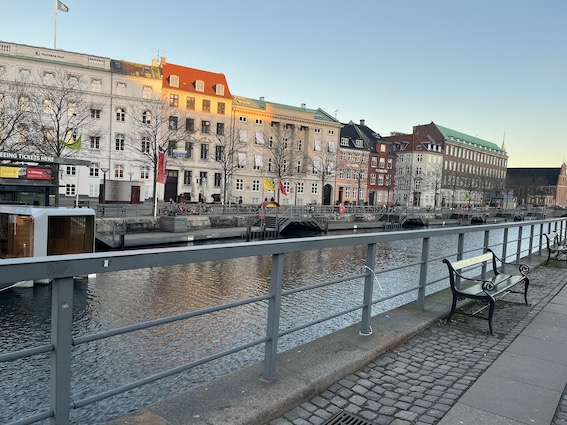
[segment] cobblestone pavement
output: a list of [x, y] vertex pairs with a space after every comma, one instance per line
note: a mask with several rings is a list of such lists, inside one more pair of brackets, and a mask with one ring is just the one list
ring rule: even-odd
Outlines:
[[[458, 316], [449, 324], [441, 322], [380, 356], [357, 372], [334, 384], [321, 394], [270, 422], [270, 425], [292, 425], [323, 424], [336, 414], [358, 418], [360, 422], [332, 421], [337, 424], [416, 425], [436, 424], [487, 368], [491, 365], [549, 301], [567, 282], [567, 275], [564, 264], [553, 267], [539, 267], [530, 273], [529, 306], [524, 305], [522, 295], [510, 294], [505, 301], [500, 301], [494, 314], [494, 335], [489, 334], [487, 321]], [[567, 425], [567, 394], [564, 393], [552, 425]]]

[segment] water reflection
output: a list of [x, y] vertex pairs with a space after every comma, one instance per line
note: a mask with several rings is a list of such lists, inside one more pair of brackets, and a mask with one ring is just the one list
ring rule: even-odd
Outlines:
[[[214, 306], [263, 294], [269, 289], [271, 257], [258, 257], [100, 274], [95, 281], [76, 283], [75, 291], [73, 336], [79, 336]], [[73, 349], [72, 374], [73, 378], [72, 399], [79, 399], [198, 359], [265, 336], [267, 316], [267, 302], [261, 302], [212, 314], [78, 346]], [[185, 390], [262, 358], [264, 348], [260, 346], [141, 388], [73, 412], [73, 422], [83, 424], [100, 423], [164, 397]], [[50, 342], [50, 287], [37, 286], [32, 289], [13, 289], [0, 293], [0, 309], [3, 321], [0, 325], [0, 341], [3, 352]], [[15, 420], [23, 414], [47, 408], [49, 389], [49, 356], [41, 356], [0, 365], [1, 392], [5, 399], [13, 400], [9, 407], [0, 410], [0, 424]], [[365, 268], [366, 246], [355, 246], [286, 254], [283, 282], [286, 289], [363, 273]], [[329, 288], [322, 288], [286, 297], [282, 302], [281, 330], [286, 330], [362, 303], [363, 279], [352, 279]], [[421, 241], [395, 241], [377, 246], [377, 271], [384, 270], [398, 265], [419, 262], [421, 257]], [[359, 321], [361, 312], [354, 312], [282, 338], [279, 345], [280, 352]], [[409, 268], [377, 275], [375, 300], [418, 285], [419, 264]], [[456, 253], [457, 235], [431, 240], [430, 258], [439, 258]], [[416, 296], [408, 294], [373, 307], [373, 314], [406, 302]], [[445, 276], [446, 270], [440, 260], [431, 262], [428, 271], [429, 279]], [[482, 246], [484, 234], [467, 235], [465, 249]], [[491, 245], [502, 240], [502, 232], [492, 232]], [[515, 243], [510, 243], [509, 251], [515, 249]], [[443, 281], [436, 288], [447, 287]], [[510, 231], [510, 241], [516, 237]]]

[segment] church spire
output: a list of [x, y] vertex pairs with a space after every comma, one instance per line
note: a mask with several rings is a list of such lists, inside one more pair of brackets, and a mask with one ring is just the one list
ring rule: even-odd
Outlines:
[[505, 139], [505, 132], [504, 132], [502, 145], [501, 150], [505, 152], [508, 150], [506, 150]]

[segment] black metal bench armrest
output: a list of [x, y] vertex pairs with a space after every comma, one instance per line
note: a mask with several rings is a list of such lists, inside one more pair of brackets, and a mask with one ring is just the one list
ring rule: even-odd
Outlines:
[[492, 252], [493, 255], [496, 260], [501, 264], [509, 265], [512, 266], [516, 266], [518, 267], [518, 271], [524, 276], [530, 271], [529, 265], [528, 265], [524, 263], [510, 262], [506, 262], [499, 258], [492, 250], [488, 249], [487, 251]]

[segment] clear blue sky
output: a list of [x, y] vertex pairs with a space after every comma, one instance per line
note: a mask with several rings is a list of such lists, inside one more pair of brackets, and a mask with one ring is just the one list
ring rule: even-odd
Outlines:
[[[567, 0], [437, 0], [297, 1], [172, 0], [165, 2], [122, 0], [62, 0], [71, 10], [67, 13], [59, 12], [57, 23], [57, 48], [147, 64], [160, 53], [168, 62], [225, 74], [232, 94], [298, 106], [305, 102], [309, 108], [321, 108], [344, 122], [365, 119], [368, 126], [385, 136], [392, 131], [411, 132], [413, 125], [433, 122], [501, 145], [504, 135], [511, 167], [559, 167], [567, 156]], [[0, 40], [52, 48], [54, 36], [54, 0], [0, 0]]]

